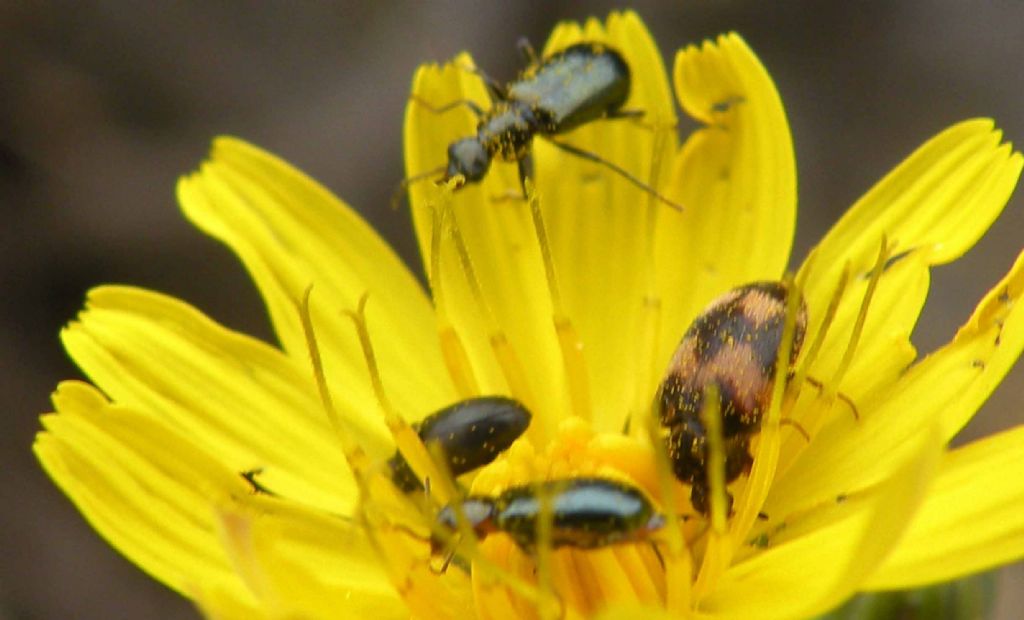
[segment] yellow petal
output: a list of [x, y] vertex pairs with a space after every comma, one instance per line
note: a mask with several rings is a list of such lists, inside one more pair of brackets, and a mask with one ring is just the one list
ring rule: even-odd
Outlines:
[[[910, 337], [928, 293], [930, 281], [929, 266], [934, 261], [930, 248], [924, 247], [900, 257], [884, 269], [870, 302], [862, 332], [856, 347], [854, 356], [841, 384], [832, 387], [859, 402], [876, 388], [891, 384], [916, 358], [916, 350], [910, 342]], [[833, 376], [851, 342], [852, 332], [871, 278], [870, 269], [860, 272], [852, 272], [835, 315], [810, 374], [827, 383]], [[808, 334], [816, 335], [832, 296], [825, 299], [814, 297], [808, 308], [809, 320]]]
[[[530, 213], [522, 201], [508, 198], [509, 191], [519, 191], [519, 182], [513, 165], [495, 163], [481, 184], [468, 184], [443, 201], [437, 198], [429, 180], [411, 185], [410, 196], [417, 233], [441, 323], [454, 327], [465, 350], [480, 390], [485, 393], [512, 393], [530, 407], [538, 420], [554, 419], [566, 400], [560, 388], [561, 364], [554, 330], [537, 329], [537, 325], [550, 325], [552, 314], [546, 281]], [[436, 168], [443, 163], [448, 143], [473, 133], [473, 116], [460, 108], [441, 115], [414, 100], [407, 107], [405, 127], [406, 165], [410, 175]], [[437, 106], [468, 98], [487, 110], [487, 97], [479, 78], [465, 69], [472, 61], [464, 54], [448, 66], [421, 66], [414, 79], [413, 94], [420, 100]], [[435, 221], [441, 227], [438, 257], [433, 257], [432, 238]], [[526, 387], [517, 385], [518, 366], [525, 366]], [[455, 233], [465, 243], [464, 254], [455, 242]], [[497, 348], [517, 361], [500, 357]]]
[[218, 541], [210, 499], [239, 477], [185, 439], [174, 429], [121, 407], [110, 406], [94, 387], [78, 382], [64, 382], [53, 395], [57, 413], [42, 417], [45, 431], [38, 433], [34, 449], [45, 470], [104, 539], [153, 577], [185, 596], [212, 591], [235, 606], [253, 610], [256, 602], [236, 574]]
[[342, 311], [355, 309], [362, 295], [369, 294], [369, 328], [380, 337], [374, 340], [385, 384], [394, 395], [399, 410], [415, 419], [453, 400], [452, 384], [444, 371], [430, 304], [416, 280], [396, 255], [356, 213], [318, 184], [280, 159], [235, 138], [219, 138], [214, 144], [211, 157], [198, 172], [179, 181], [178, 194], [184, 213], [201, 229], [224, 242], [241, 258], [259, 287], [284, 349], [298, 360], [308, 360], [307, 347], [295, 305], [307, 287], [313, 286], [313, 318], [328, 373], [333, 382], [374, 406], [358, 337]]
[[[809, 369], [809, 375], [852, 400], [859, 409], [863, 409], [877, 391], [890, 387], [917, 357], [916, 350], [909, 341], [918, 317], [918, 311], [928, 293], [930, 253], [926, 247], [893, 262], [880, 276], [852, 361], [842, 380], [836, 385], [831, 381], [850, 344], [855, 322], [870, 279], [866, 273], [852, 273], [844, 294], [847, 303], [841, 303], [816, 359]], [[855, 416], [847, 403], [837, 400], [828, 408], [814, 387], [805, 384], [806, 396], [789, 415], [798, 420], [813, 438], [823, 426], [841, 421], [848, 422]], [[780, 473], [786, 471], [807, 445], [806, 439], [795, 432], [787, 436], [780, 458]], [[812, 340], [820, 327], [825, 308], [811, 306], [809, 310], [810, 326], [807, 339]]]
[[[263, 468], [264, 481], [278, 492], [328, 509], [349, 513], [355, 498], [355, 488], [345, 460], [305, 370], [281, 352], [254, 339], [226, 330], [183, 302], [159, 294], [126, 287], [105, 287], [92, 290], [85, 311], [61, 333], [69, 354], [98, 386], [119, 404], [145, 411], [191, 437], [193, 442], [221, 458], [222, 462], [238, 471]], [[353, 429], [361, 429], [362, 441], [383, 456], [390, 450], [384, 425], [346, 407]]]
[[[403, 132], [406, 172], [411, 177], [419, 177], [432, 171], [438, 172], [409, 185], [409, 201], [413, 209], [414, 221], [425, 266], [429, 272], [431, 245], [431, 217], [428, 188], [430, 183], [442, 177], [446, 160], [446, 151], [449, 144], [461, 138], [474, 135], [478, 119], [467, 106], [461, 105], [441, 113], [429, 109], [423, 102], [436, 108], [460, 101], [470, 101], [483, 110], [490, 108], [489, 97], [482, 81], [468, 69], [475, 66], [469, 54], [463, 53], [444, 65], [433, 64], [421, 66], [412, 79], [412, 93], [415, 98], [407, 104]], [[493, 161], [491, 168], [483, 182], [476, 184], [468, 184], [456, 192], [454, 204], [481, 209], [491, 208], [488, 196], [504, 196], [506, 188], [516, 189], [519, 183], [514, 165]], [[502, 209], [517, 212], [522, 209]], [[510, 207], [510, 203], [496, 206]]]
[[[647, 271], [653, 257], [655, 222], [677, 219], [679, 215], [608, 169], [562, 152], [538, 139], [534, 149], [539, 198], [561, 294], [561, 308], [578, 334], [586, 368], [593, 427], [599, 431], [618, 431], [637, 396], [638, 381], [622, 380], [648, 370], [646, 344], [637, 338], [641, 317], [654, 293], [653, 273]], [[668, 80], [661, 54], [643, 23], [633, 12], [612, 13], [605, 24], [590, 19], [582, 28], [573, 22], [558, 25], [545, 48], [550, 53], [582, 40], [604, 42], [621, 53], [631, 69], [631, 95], [623, 109], [644, 111], [643, 126], [630, 120], [595, 121], [557, 139], [600, 156], [664, 192], [672, 155], [676, 150], [675, 119]]]
[[203, 617], [209, 620], [229, 620], [270, 618], [266, 609], [242, 603], [232, 598], [221, 590], [214, 588], [208, 588], [204, 591], [191, 594], [192, 600], [201, 613]]
[[257, 510], [240, 502], [230, 500], [217, 506], [223, 541], [239, 571], [273, 617], [282, 618], [395, 618], [409, 618], [409, 612], [390, 583], [379, 556], [362, 529], [354, 520], [306, 510], [300, 507], [282, 505], [278, 511], [272, 500]]
[[35, 449], [48, 472], [108, 542], [160, 581], [196, 601], [214, 617], [246, 617], [237, 612], [257, 608], [273, 617], [329, 617], [328, 609], [343, 615], [373, 609], [384, 617], [400, 617], [404, 607], [391, 587], [363, 533], [350, 519], [317, 512], [284, 501], [254, 496], [247, 483], [215, 453], [198, 448], [188, 436], [160, 421], [118, 405], [111, 405], [90, 385], [67, 381], [53, 397], [58, 413], [44, 417], [45, 431], [39, 434]]
[[814, 505], [842, 493], [847, 493], [874, 483], [906, 452], [908, 444], [932, 423], [937, 424], [943, 441], [948, 441], [974, 414], [1024, 350], [1024, 305], [1020, 301], [1024, 293], [1024, 256], [1022, 252], [1007, 276], [991, 290], [953, 341], [907, 370], [897, 382], [859, 402], [861, 420], [857, 421], [850, 416], [839, 416], [816, 436], [797, 462], [772, 488], [765, 510], [784, 512]]
[[894, 551], [867, 583], [869, 589], [901, 589], [950, 580], [1024, 558], [1024, 463], [1024, 425], [975, 442], [944, 455], [938, 474], [920, 510]]
[[[874, 262], [883, 237], [888, 239], [894, 257], [902, 257], [909, 251], [926, 250], [930, 265], [947, 263], [965, 253], [988, 228], [1002, 210], [1018, 179], [1024, 160], [1008, 143], [1000, 144], [1001, 134], [990, 120], [980, 119], [963, 122], [953, 126], [926, 142], [859, 200], [830, 231], [815, 249], [813, 261], [802, 268], [809, 269], [805, 292], [812, 319], [811, 333], [816, 330], [821, 314], [828, 305], [841, 272], [848, 266], [853, 277], [867, 272]], [[872, 304], [871, 312], [885, 316], [917, 317], [924, 301], [924, 294], [914, 294], [887, 306]], [[828, 366], [827, 356], [841, 356], [844, 344], [830, 336], [830, 345], [823, 348], [823, 365]], [[849, 293], [841, 300], [849, 315], [855, 313], [861, 302], [860, 294]]]
[[926, 429], [914, 439], [902, 462], [890, 469], [888, 479], [857, 497], [849, 497], [842, 503], [832, 501], [802, 515], [767, 514], [775, 520], [764, 526], [773, 528], [765, 543], [769, 546], [731, 567], [723, 576], [717, 588], [700, 605], [700, 610], [721, 618], [783, 618], [806, 617], [825, 611], [851, 595], [891, 550], [903, 533], [923, 498], [939, 461], [942, 447], [937, 429]]
[[[490, 203], [488, 197], [502, 197], [519, 186], [514, 166], [494, 161], [483, 183], [466, 185], [442, 204], [430, 189], [431, 181], [441, 177], [441, 169], [428, 180], [411, 184], [409, 191], [416, 232], [441, 321], [452, 326], [460, 337], [480, 389], [486, 393], [509, 393], [509, 389], [491, 342], [501, 336], [522, 357], [522, 347], [544, 347], [534, 344], [537, 334], [530, 334], [531, 321], [550, 316], [539, 255], [534, 252], [535, 235], [525, 209], [511, 201]], [[407, 104], [404, 127], [404, 137], [407, 175], [416, 176], [445, 165], [447, 146], [453, 141], [473, 134], [477, 119], [464, 105], [443, 113], [435, 113], [419, 101], [438, 106], [468, 99], [484, 110], [491, 105], [482, 81], [466, 68], [474, 66], [469, 54], [462, 54], [444, 66], [429, 65], [420, 67], [413, 79], [412, 92], [416, 99]], [[453, 245], [451, 229], [455, 228], [468, 244], [467, 255], [485, 299], [476, 299], [461, 257]], [[542, 355], [534, 354], [531, 363], [555, 373], [554, 342], [551, 349]], [[508, 304], [505, 300], [495, 303], [495, 289], [517, 289], [523, 291]], [[435, 257], [432, 238], [435, 223], [442, 228], [439, 256]], [[494, 262], [503, 256], [511, 260]]]
[[623, 605], [621, 606], [613, 606], [593, 616], [593, 620], [678, 620], [678, 616], [671, 614], [663, 608], [653, 607], [646, 607], [638, 605]]
[[[493, 359], [492, 342], [500, 335], [525, 363], [538, 420], [553, 424], [569, 410], [562, 351], [552, 321], [556, 316], [569, 324], [570, 351], [583, 351], [586, 400], [594, 405], [593, 419], [599, 428], [620, 427], [634, 385], [617, 379], [629, 371], [622, 366], [635, 358], [636, 342], [619, 328], [643, 308], [644, 296], [636, 276], [649, 253], [651, 236], [647, 231], [648, 196], [605, 168], [567, 155], [536, 139], [534, 145], [536, 183], [551, 255], [550, 269], [564, 294], [552, 305], [550, 284], [530, 208], [518, 197], [519, 183], [514, 165], [495, 163], [483, 183], [458, 189], [452, 199], [452, 219], [463, 237], [483, 295], [480, 301], [467, 289], [465, 267], [452, 250], [441, 253], [440, 277], [433, 278], [434, 287], [444, 288], [444, 309], [461, 335], [483, 385], [496, 389], [509, 389]], [[655, 46], [635, 14], [612, 15], [605, 26], [592, 20], [583, 28], [565, 23], [553, 36], [548, 50], [584, 39], [604, 41], [622, 53], [633, 69], [633, 93], [625, 107], [645, 110], [645, 117], [672, 124], [667, 82]], [[647, 180], [657, 133], [627, 120], [592, 122], [558, 139], [592, 151]], [[410, 175], [442, 165], [447, 144], [473, 132], [472, 114], [454, 111], [439, 116], [415, 101], [408, 108], [406, 120], [407, 167]], [[420, 69], [412, 88], [418, 99], [438, 104], [469, 98], [485, 109], [489, 106], [479, 79], [457, 68], [469, 60], [461, 56], [454, 67]], [[423, 183], [410, 189], [418, 233], [428, 267], [431, 272], [431, 232], [435, 218]], [[671, 132], [662, 130], [662, 151], [672, 152]]]
[[699, 46], [691, 46], [677, 54], [674, 72], [677, 95], [685, 111], [704, 126], [693, 133], [675, 160], [672, 187], [685, 210], [678, 218], [669, 213], [659, 221], [657, 265], [660, 297], [664, 308], [664, 330], [657, 359], [667, 360], [689, 322], [712, 298], [737, 285], [760, 279], [779, 279], [787, 262], [794, 228], [796, 201], [795, 160], [787, 120], [774, 84], [761, 63], [739, 35], [729, 34]]

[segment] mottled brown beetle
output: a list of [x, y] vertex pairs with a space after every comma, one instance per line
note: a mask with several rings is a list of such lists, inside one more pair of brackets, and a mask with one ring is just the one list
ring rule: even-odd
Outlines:
[[[715, 299], [694, 321], [685, 333], [673, 356], [656, 398], [661, 426], [668, 430], [667, 450], [676, 478], [691, 486], [691, 503], [702, 514], [708, 514], [707, 434], [701, 418], [705, 392], [713, 385], [718, 392], [725, 452], [725, 479], [727, 483], [750, 471], [753, 461], [749, 448], [751, 438], [759, 432], [761, 421], [770, 406], [776, 372], [776, 363], [786, 320], [788, 286], [782, 282], [762, 281], [738, 287]], [[796, 361], [806, 332], [807, 322], [806, 304], [801, 297], [795, 321], [788, 367]]]

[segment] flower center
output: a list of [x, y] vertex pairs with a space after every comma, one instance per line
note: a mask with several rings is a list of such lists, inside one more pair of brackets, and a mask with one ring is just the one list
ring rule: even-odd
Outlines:
[[[506, 499], [497, 501], [496, 525], [474, 535], [478, 543], [462, 563], [455, 561], [439, 579], [447, 579], [447, 572], [469, 570], [477, 614], [482, 618], [586, 617], [612, 606], [627, 604], [664, 607], [666, 594], [665, 561], [656, 546], [664, 521], [659, 502], [649, 501], [650, 514], [630, 512], [629, 504], [620, 500], [615, 508], [623, 512], [623, 520], [597, 522], [589, 517], [603, 508], [601, 493], [578, 493], [569, 498], [570, 491], [557, 486], [557, 481], [606, 481], [609, 488], [642, 495], [644, 502], [659, 494], [653, 450], [642, 440], [617, 434], [596, 434], [579, 418], [569, 418], [558, 426], [555, 439], [544, 449], [537, 449], [527, 440], [516, 442], [503, 457], [481, 470], [471, 485], [472, 497], [508, 498], [520, 490], [515, 502]], [[536, 497], [536, 519], [524, 518], [522, 497], [546, 481], [556, 481], [547, 498]], [[579, 506], [589, 501], [593, 506]]]

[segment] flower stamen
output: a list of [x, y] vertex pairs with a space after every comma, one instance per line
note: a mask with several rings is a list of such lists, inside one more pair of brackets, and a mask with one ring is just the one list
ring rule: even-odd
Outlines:
[[504, 331], [499, 325], [483, 291], [466, 244], [449, 205], [449, 212], [445, 220], [464, 275], [475, 303], [480, 309], [489, 330], [489, 341], [493, 352], [502, 370], [509, 388], [531, 411], [541, 411], [527, 380], [527, 375], [520, 359]]
[[[803, 360], [792, 380], [793, 385], [801, 386], [807, 376], [809, 368], [817, 358], [836, 315], [849, 280], [850, 270], [850, 265], [847, 261], [842, 271], [814, 340], [804, 356]], [[801, 275], [806, 275], [809, 271], [808, 267], [814, 255], [813, 253], [806, 263]]]
[[[786, 399], [791, 399], [789, 405], [795, 407], [802, 387], [806, 384], [816, 388], [816, 402], [823, 402], [829, 405], [837, 399], [846, 404], [856, 421], [860, 419], [859, 411], [853, 400], [833, 387], [827, 390], [825, 382], [808, 374], [817, 358], [830, 331], [849, 284], [851, 267], [847, 260], [841, 272], [814, 338], [796, 370], [791, 372], [787, 378], [788, 387], [792, 388]], [[816, 433], [830, 405], [815, 410], [809, 417], [805, 409], [803, 421], [799, 423], [795, 417], [782, 419], [781, 423], [790, 424], [799, 432], [804, 440], [800, 446], [793, 450], [785, 450], [779, 470], [784, 472], [795, 459], [795, 455], [810, 443], [810, 438]], [[808, 279], [817, 253], [813, 250], [797, 275], [801, 290]]]
[[[433, 574], [429, 559], [424, 572], [415, 550], [396, 534], [401, 533], [413, 537], [419, 547], [426, 540], [396, 518], [399, 510], [406, 508], [408, 499], [400, 496], [396, 487], [381, 475], [382, 468], [374, 466], [365, 451], [344, 427], [334, 408], [313, 327], [309, 304], [311, 286], [306, 289], [298, 309], [321, 401], [341, 442], [343, 453], [352, 471], [358, 494], [355, 518], [366, 534], [368, 543], [380, 559], [398, 593], [414, 606], [421, 604], [419, 599], [426, 595], [421, 584]], [[449, 498], [455, 495], [455, 484], [450, 475], [445, 475], [442, 459], [435, 461], [415, 432], [399, 418], [397, 427], [406, 426], [407, 434], [388, 425], [394, 434], [400, 452], [420, 479], [431, 479]], [[360, 340], [371, 378], [380, 388], [379, 398], [383, 391], [371, 342], [366, 329], [364, 313], [367, 296], [360, 298], [358, 310], [348, 312], [360, 334]], [[397, 418], [385, 397], [379, 404], [391, 418]], [[430, 515], [429, 500], [418, 502], [422, 511]]]
[[[480, 394], [480, 388], [465, 348], [449, 317], [445, 301], [440, 268], [441, 243], [444, 226], [444, 215], [447, 211], [435, 207], [431, 209], [432, 216], [430, 257], [428, 275], [438, 323], [439, 341], [445, 364], [456, 390], [461, 398], [465, 399]], [[451, 189], [447, 194], [450, 198]]]
[[552, 306], [552, 318], [562, 357], [563, 367], [571, 405], [575, 415], [589, 421], [592, 410], [590, 404], [590, 392], [582, 343], [572, 323], [563, 307], [549, 242], [539, 204], [539, 198], [532, 182], [527, 178], [526, 187], [529, 207], [543, 263]]
[[[644, 241], [645, 259], [650, 267], [638, 273], [643, 283], [643, 295], [637, 319], [637, 368], [644, 380], [633, 382], [637, 389], [635, 395], [637, 400], [626, 420], [624, 435], [634, 428], [641, 433], [644, 425], [638, 423], [641, 417], [650, 417], [650, 386], [656, 386], [664, 363], [656, 355], [660, 341], [661, 313], [662, 307], [657, 285], [657, 272], [656, 232], [660, 210], [652, 197], [648, 197], [645, 219]], [[652, 146], [652, 160], [648, 181], [651, 187], [656, 187], [661, 169], [661, 158], [668, 138], [665, 124], [656, 118], [653, 125], [655, 137]], [[674, 120], [668, 127], [675, 128]]]
[[[374, 478], [375, 469], [364, 449], [355, 440], [355, 434], [348, 431], [335, 410], [323, 367], [322, 359], [313, 328], [309, 302], [312, 289], [312, 284], [306, 288], [301, 300], [297, 306], [318, 391], [322, 404], [339, 440], [346, 460], [351, 468], [357, 489], [358, 502], [355, 517], [366, 533], [368, 542], [383, 563], [394, 586], [405, 597], [415, 590], [414, 577], [393, 559], [396, 554], [389, 552], [389, 545], [394, 548], [398, 543], [396, 539], [386, 535], [387, 529], [396, 530], [405, 528], [400, 524], [380, 523], [368, 512], [369, 501], [373, 494], [371, 490], [371, 483], [382, 478], [378, 475]], [[426, 449], [414, 431], [413, 436], [419, 444], [419, 449], [425, 453]], [[415, 473], [420, 463], [415, 463], [406, 456]], [[382, 490], [396, 490], [388, 480]], [[364, 305], [365, 295], [360, 305]], [[428, 457], [428, 464], [433, 467]]]
[[[531, 567], [535, 565], [507, 540], [488, 540], [481, 544], [472, 559], [473, 584], [481, 617], [505, 617], [492, 615], [499, 611], [511, 613], [510, 618], [530, 617], [534, 611], [542, 618], [563, 617], [567, 610], [559, 591], [549, 588], [542, 589], [519, 575], [526, 570], [532, 572]], [[512, 613], [525, 602], [531, 604], [529, 608], [521, 609], [520, 615]], [[499, 597], [503, 602], [488, 601], [486, 597]], [[495, 545], [503, 547], [504, 553], [495, 553]], [[518, 595], [519, 599], [510, 595]]]
[[[643, 380], [636, 382], [637, 388], [635, 392], [636, 400], [624, 423], [623, 434], [638, 433], [643, 435], [645, 427], [649, 426], [649, 420], [655, 417], [652, 411], [652, 400], [650, 395], [655, 391], [664, 361], [658, 359], [657, 351], [660, 339], [662, 300], [654, 291], [654, 282], [648, 281], [645, 285], [647, 289], [642, 300], [637, 322], [637, 360], [642, 360], [637, 373], [642, 373]], [[651, 227], [654, 223], [652, 218]]]
[[[656, 542], [651, 542], [650, 554], [641, 549], [623, 548], [614, 547], [609, 550], [615, 555], [617, 563], [613, 568], [622, 572], [626, 577], [635, 595], [642, 603], [650, 605], [661, 605], [665, 598], [664, 565], [658, 562], [659, 553]], [[653, 558], [650, 562], [647, 558]]]
[[731, 501], [726, 488], [726, 479], [725, 468], [726, 460], [718, 384], [711, 383], [705, 390], [703, 400], [704, 405], [700, 415], [707, 434], [707, 466], [706, 470], [709, 493], [710, 519], [712, 528], [716, 534], [724, 534], [728, 516], [731, 511]]
[[347, 428], [337, 413], [327, 383], [320, 352], [312, 322], [310, 307], [311, 284], [305, 290], [301, 300], [296, 303], [319, 396], [327, 417], [341, 444], [344, 455], [355, 473], [357, 482], [362, 483], [361, 473], [369, 471], [369, 460], [362, 448], [355, 440], [356, 435]]
[[463, 399], [470, 398], [481, 393], [480, 387], [476, 379], [467, 353], [461, 339], [451, 323], [445, 322], [439, 326], [439, 342], [445, 364], [459, 397]]
[[352, 321], [357, 333], [374, 393], [385, 416], [385, 421], [389, 428], [393, 432], [402, 425], [402, 420], [396, 413], [394, 408], [387, 396], [380, 373], [375, 353], [367, 327], [365, 310], [369, 297], [369, 292], [364, 292], [358, 301], [356, 310], [346, 309], [341, 312]]
[[828, 394], [830, 399], [834, 397], [837, 387], [843, 378], [852, 361], [864, 327], [871, 302], [882, 274], [885, 270], [886, 263], [895, 245], [890, 245], [885, 234], [883, 234], [875, 263], [870, 274], [870, 278], [845, 352], [833, 376], [831, 387]]
[[458, 495], [452, 477], [441, 470], [443, 459], [433, 459], [417, 432], [396, 411], [386, 394], [366, 320], [365, 310], [369, 294], [362, 294], [356, 310], [343, 310], [344, 314], [351, 319], [356, 330], [373, 389], [379, 405], [384, 415], [384, 420], [395, 441], [396, 446], [409, 465], [421, 480], [431, 480], [433, 487], [441, 501], [449, 501]]
[[654, 455], [655, 469], [657, 476], [657, 485], [662, 504], [662, 510], [666, 517], [666, 525], [663, 529], [663, 538], [667, 544], [670, 558], [677, 559], [684, 555], [688, 556], [683, 532], [679, 522], [679, 515], [677, 511], [677, 496], [676, 491], [678, 483], [675, 477], [666, 446], [663, 431], [653, 407], [648, 405], [643, 421], [643, 428], [646, 432], [649, 443]]
[[707, 444], [706, 466], [710, 528], [707, 538], [707, 544], [697, 582], [694, 588], [697, 592], [710, 591], [731, 560], [732, 555], [730, 535], [727, 531], [727, 519], [732, 511], [731, 498], [726, 489], [725, 472], [726, 458], [718, 386], [713, 383], [705, 387], [700, 418], [706, 432]]
[[[538, 587], [544, 592], [554, 593], [552, 560], [553, 552], [552, 541], [554, 522], [554, 505], [551, 488], [546, 485], [534, 484], [534, 492], [537, 496], [539, 507], [539, 516], [537, 522], [535, 560]], [[541, 609], [543, 619], [546, 620], [551, 616]]]
[[786, 315], [776, 360], [775, 374], [770, 405], [761, 425], [761, 432], [749, 479], [741, 494], [736, 516], [731, 525], [731, 533], [734, 541], [742, 541], [757, 519], [777, 470], [781, 441], [779, 432], [787, 389], [788, 364], [794, 345], [797, 322], [803, 300], [802, 282], [787, 274], [783, 280], [784, 287], [790, 291], [786, 298]]

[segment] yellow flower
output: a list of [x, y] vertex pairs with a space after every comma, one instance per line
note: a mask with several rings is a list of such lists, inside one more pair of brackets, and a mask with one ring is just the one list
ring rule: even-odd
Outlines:
[[[699, 127], [678, 147], [670, 88], [657, 50], [639, 19], [628, 12], [597, 23], [559, 25], [546, 47], [549, 53], [580, 40], [604, 41], [624, 54], [634, 75], [628, 109], [644, 110], [643, 120], [594, 121], [563, 138], [631, 171], [685, 208], [676, 212], [610, 171], [534, 141], [536, 201], [521, 200], [515, 165], [495, 164], [482, 183], [453, 191], [426, 181], [411, 185], [411, 202], [430, 293], [358, 216], [319, 185], [271, 155], [235, 139], [217, 139], [209, 162], [178, 185], [186, 216], [237, 252], [261, 290], [280, 341], [277, 348], [225, 329], [179, 300], [126, 286], [92, 290], [85, 311], [61, 334], [66, 348], [95, 385], [72, 381], [59, 385], [34, 448], [48, 473], [110, 544], [214, 618], [462, 618], [687, 616], [792, 618], [822, 613], [858, 591], [911, 587], [955, 578], [1024, 557], [1024, 426], [952, 450], [945, 447], [997, 385], [1024, 348], [1024, 260], [1018, 259], [947, 346], [919, 360], [909, 338], [928, 291], [929, 267], [955, 260], [974, 244], [999, 214], [1015, 185], [1023, 162], [987, 119], [959, 123], [931, 139], [857, 202], [815, 249], [796, 275], [810, 312], [806, 343], [797, 370], [822, 382], [821, 390], [780, 386], [754, 446], [755, 466], [730, 486], [736, 509], [728, 521], [694, 515], [685, 485], [674, 483], [650, 433], [651, 405], [671, 354], [687, 326], [709, 301], [738, 284], [784, 276], [795, 222], [796, 182], [793, 149], [781, 103], [768, 74], [735, 33], [678, 52], [673, 72], [675, 95]], [[450, 482], [429, 460], [407, 424], [454, 402], [479, 394], [508, 394], [524, 402], [534, 414], [529, 431], [496, 461], [460, 481], [484, 496], [539, 479], [599, 475], [640, 487], [670, 519], [655, 541], [586, 550], [540, 546], [529, 556], [499, 532], [488, 536], [441, 572], [428, 542], [434, 509], [453, 494]], [[412, 175], [441, 166], [447, 144], [475, 126], [469, 110], [436, 114], [413, 101], [406, 117], [407, 168]], [[416, 96], [438, 104], [468, 98], [487, 108], [486, 92], [464, 56], [451, 66], [422, 68], [413, 82]], [[431, 473], [433, 508], [394, 489], [382, 466], [398, 445], [419, 474]], [[311, 333], [323, 357], [324, 386], [336, 410], [321, 402], [309, 345]], [[301, 309], [309, 291], [308, 325]]]

